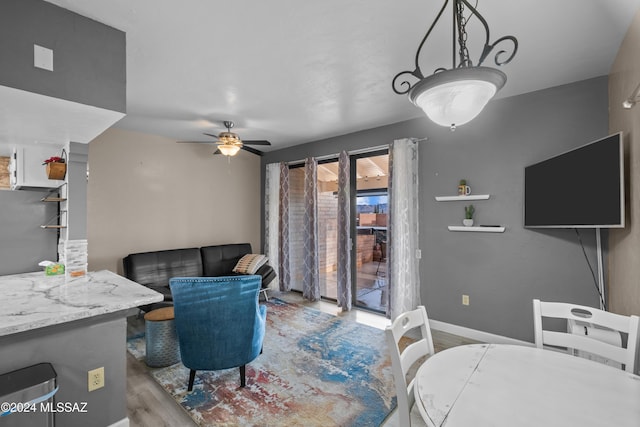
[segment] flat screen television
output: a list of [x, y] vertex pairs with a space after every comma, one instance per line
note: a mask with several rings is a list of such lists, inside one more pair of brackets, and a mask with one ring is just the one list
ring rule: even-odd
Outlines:
[[625, 223], [624, 177], [624, 159], [622, 133], [616, 133], [525, 168], [524, 226], [544, 228], [623, 228]]

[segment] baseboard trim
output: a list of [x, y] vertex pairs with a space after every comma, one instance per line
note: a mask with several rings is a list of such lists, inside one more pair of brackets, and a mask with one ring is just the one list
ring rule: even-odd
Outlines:
[[120, 420], [115, 423], [112, 424], [108, 427], [128, 427], [130, 426], [130, 422], [128, 418], [129, 417], [126, 417]]
[[429, 322], [431, 328], [440, 331], [453, 334], [478, 341], [495, 344], [506, 344], [530, 346], [534, 346], [533, 343], [490, 333], [439, 321], [430, 319]]

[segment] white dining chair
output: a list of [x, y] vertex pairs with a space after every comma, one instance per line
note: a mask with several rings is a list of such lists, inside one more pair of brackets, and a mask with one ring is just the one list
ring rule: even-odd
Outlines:
[[[613, 362], [621, 363], [627, 372], [634, 372], [638, 348], [638, 338], [640, 318], [634, 315], [629, 316], [621, 315], [585, 306], [567, 303], [553, 302], [544, 302], [534, 298], [533, 303], [535, 343], [538, 348], [549, 346], [565, 348], [574, 355], [576, 350], [592, 354]], [[568, 327], [563, 331], [543, 329], [542, 318], [566, 319]], [[584, 325], [582, 333], [574, 333], [569, 326], [571, 322]], [[623, 333], [627, 338], [625, 347], [622, 339]], [[615, 339], [610, 339], [611, 335]]]
[[[387, 339], [387, 343], [391, 353], [392, 367], [397, 397], [397, 407], [396, 411], [399, 419], [399, 427], [410, 427], [412, 423], [411, 410], [415, 402], [413, 377], [407, 383], [407, 375], [410, 371], [414, 375], [417, 370], [416, 363], [420, 360], [434, 354], [433, 340], [425, 307], [419, 305], [417, 309], [400, 314], [385, 331]], [[401, 338], [407, 336], [409, 344], [401, 351], [400, 342]], [[419, 415], [413, 420], [422, 419]]]

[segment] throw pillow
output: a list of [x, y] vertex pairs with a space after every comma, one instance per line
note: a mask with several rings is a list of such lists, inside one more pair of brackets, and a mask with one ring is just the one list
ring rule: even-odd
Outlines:
[[266, 263], [268, 259], [265, 255], [259, 254], [247, 254], [242, 257], [238, 262], [232, 271], [236, 273], [245, 274], [255, 274], [258, 269]]

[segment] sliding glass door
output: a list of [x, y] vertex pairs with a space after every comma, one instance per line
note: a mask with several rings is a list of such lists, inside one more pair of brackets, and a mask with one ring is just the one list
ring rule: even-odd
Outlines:
[[386, 311], [388, 298], [387, 259], [388, 181], [388, 150], [356, 155], [351, 157], [352, 231], [351, 235], [355, 236], [352, 255], [353, 306], [383, 313]]
[[[337, 266], [339, 261], [337, 257], [337, 179], [337, 160], [318, 161], [317, 174], [317, 211], [318, 233], [318, 273], [321, 298], [337, 300]], [[290, 166], [289, 177], [289, 233], [291, 280], [292, 289], [302, 291], [304, 257], [303, 259], [304, 236], [302, 231], [304, 227], [304, 170], [303, 165]]]
[[[388, 169], [388, 150], [352, 155], [350, 168], [351, 226], [352, 246], [351, 261], [353, 306], [382, 313], [386, 312], [388, 296], [387, 261]], [[337, 271], [339, 263], [344, 261], [338, 258], [338, 159], [318, 161], [317, 175], [318, 268], [320, 294], [323, 299], [337, 300]], [[304, 224], [304, 168], [297, 165], [289, 167], [289, 233], [291, 284], [292, 289], [302, 291], [303, 272]]]

